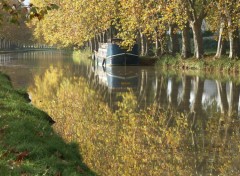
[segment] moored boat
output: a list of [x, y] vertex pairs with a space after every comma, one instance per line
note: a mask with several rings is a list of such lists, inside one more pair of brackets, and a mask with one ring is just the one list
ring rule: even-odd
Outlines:
[[126, 49], [119, 46], [118, 44], [114, 43], [100, 43], [99, 46], [98, 52], [96, 52], [95, 57], [95, 59], [98, 65], [107, 66], [113, 66], [118, 65], [116, 66], [126, 65], [124, 66], [133, 65], [137, 65], [139, 64], [138, 49], [138, 45], [137, 47], [136, 43], [130, 51]]

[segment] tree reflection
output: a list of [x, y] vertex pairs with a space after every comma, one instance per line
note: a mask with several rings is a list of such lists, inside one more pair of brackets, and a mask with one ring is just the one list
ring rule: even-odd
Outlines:
[[172, 89], [170, 98], [170, 102], [172, 107], [177, 108], [178, 102], [178, 92], [179, 82], [177, 82], [176, 77], [174, 77], [170, 80], [172, 81]]
[[183, 111], [188, 112], [189, 110], [190, 105], [190, 101], [191, 85], [191, 77], [189, 76], [183, 75], [182, 78], [182, 87], [183, 87], [180, 104], [179, 105], [179, 110], [185, 112]]
[[[196, 175], [240, 175], [239, 160], [240, 149], [239, 120], [236, 115], [237, 111], [239, 92], [239, 86], [235, 84], [230, 85], [229, 102], [229, 108], [223, 111], [227, 116], [220, 116], [219, 112], [215, 111], [209, 116], [205, 116], [211, 112], [207, 109], [203, 108], [202, 102], [204, 91], [204, 81], [198, 77], [193, 78], [185, 76], [182, 77], [183, 92], [178, 92], [180, 84], [175, 78], [171, 78], [172, 84], [171, 88], [170, 101], [167, 98], [168, 78], [159, 75], [157, 79], [150, 79], [146, 78], [142, 83], [142, 89], [138, 89], [143, 97], [148, 95], [144, 91], [145, 88], [154, 90], [146, 84], [155, 82], [156, 91], [155, 96], [156, 103], [140, 111], [136, 111], [139, 100], [134, 93], [130, 92], [121, 93], [122, 101], [118, 103], [118, 110], [114, 113], [105, 102], [104, 97], [89, 86], [86, 79], [75, 77], [65, 77], [64, 72], [55, 68], [51, 68], [42, 76], [36, 77], [34, 86], [30, 89], [33, 99], [33, 104], [48, 112], [56, 121], [55, 130], [63, 136], [68, 141], [74, 141], [78, 142], [81, 153], [86, 164], [100, 175]], [[225, 84], [218, 82], [218, 89], [222, 104], [226, 103], [227, 92]], [[227, 138], [224, 142], [219, 129], [224, 129], [227, 128]], [[224, 117], [227, 121], [222, 124], [218, 122]], [[178, 112], [179, 107], [183, 107], [184, 111]], [[191, 89], [191, 80], [193, 84], [193, 89]], [[189, 98], [192, 92], [193, 99]], [[176, 97], [180, 97], [179, 103]]]
[[219, 98], [220, 107], [221, 111], [222, 114], [226, 114], [228, 111], [228, 107], [227, 94], [226, 87], [226, 83], [221, 83], [220, 81], [216, 81], [217, 87]]

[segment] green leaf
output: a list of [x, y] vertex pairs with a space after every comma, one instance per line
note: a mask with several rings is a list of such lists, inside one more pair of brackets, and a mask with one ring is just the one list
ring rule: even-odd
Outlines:
[[59, 9], [59, 6], [55, 4], [50, 4], [51, 9], [55, 10]]
[[8, 4], [4, 3], [2, 6], [3, 10], [7, 11], [11, 9], [11, 8]]
[[15, 24], [19, 24], [19, 23], [18, 19], [14, 16], [10, 18], [10, 22]]
[[37, 14], [37, 8], [36, 7], [32, 7], [30, 10], [30, 14], [31, 12], [35, 14], [36, 12]]

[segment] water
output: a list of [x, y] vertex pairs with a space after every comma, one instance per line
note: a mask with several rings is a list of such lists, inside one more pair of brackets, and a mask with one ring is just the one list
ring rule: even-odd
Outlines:
[[34, 105], [48, 112], [57, 123], [53, 127], [68, 142], [78, 142], [84, 162], [93, 170], [102, 175], [240, 175], [239, 163], [240, 159], [239, 101], [240, 87], [238, 79], [226, 77], [219, 79], [215, 79], [201, 75], [191, 76], [182, 73], [174, 74], [162, 71], [153, 67], [112, 67], [104, 69], [91, 64], [91, 60], [74, 58], [69, 54], [59, 51], [43, 51], [14, 54], [0, 55], [0, 70], [10, 75], [14, 86], [18, 88], [26, 88], [30, 94]]

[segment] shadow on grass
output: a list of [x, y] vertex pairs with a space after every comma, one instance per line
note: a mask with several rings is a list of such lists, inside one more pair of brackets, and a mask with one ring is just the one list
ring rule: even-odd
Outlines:
[[1, 175], [68, 175], [97, 175], [92, 171], [83, 163], [82, 158], [79, 152], [78, 145], [74, 143], [67, 144], [63, 139], [54, 132], [51, 126], [52, 120], [47, 114], [39, 110], [31, 105], [27, 96], [23, 91], [18, 91], [13, 89], [10, 80], [7, 76], [0, 73], [0, 171]]

